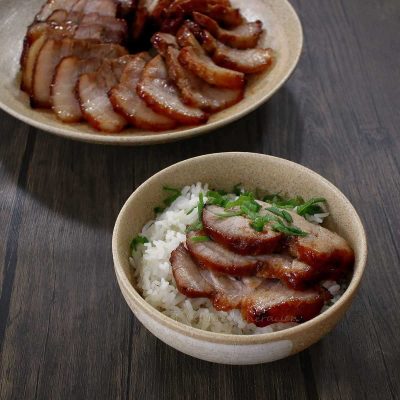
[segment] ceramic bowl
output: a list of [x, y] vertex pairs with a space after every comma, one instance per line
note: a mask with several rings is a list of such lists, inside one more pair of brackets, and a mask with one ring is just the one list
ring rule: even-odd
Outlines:
[[[357, 213], [347, 198], [331, 183], [316, 173], [296, 163], [271, 156], [251, 153], [219, 153], [192, 158], [173, 165], [157, 173], [145, 182], [129, 197], [118, 216], [113, 233], [112, 246], [116, 275], [122, 294], [133, 312], [146, 328], [162, 341], [178, 350], [195, 357], [213, 362], [229, 364], [252, 364], [268, 362], [283, 358], [303, 350], [323, 337], [337, 324], [351, 304], [361, 280], [365, 267], [367, 255], [367, 243], [363, 226]], [[320, 196], [325, 197], [331, 214], [326, 220], [324, 225], [346, 238], [355, 252], [355, 268], [349, 287], [337, 303], [310, 321], [282, 331], [255, 335], [237, 335], [212, 333], [187, 326], [164, 315], [146, 302], [136, 290], [132, 278], [132, 268], [129, 262], [129, 247], [131, 239], [140, 232], [144, 224], [154, 217], [153, 208], [161, 203], [165, 196], [162, 189], [163, 185], [181, 187], [198, 182], [207, 183], [212, 187], [228, 190], [240, 181], [247, 189], [264, 188], [271, 192], [282, 191], [291, 195], [300, 195], [306, 198]]]
[[0, 59], [0, 107], [7, 112], [19, 119], [31, 125], [48, 132], [71, 139], [104, 144], [137, 145], [161, 143], [179, 140], [201, 134], [222, 126], [239, 118], [252, 111], [272, 96], [284, 83], [290, 76], [298, 62], [302, 48], [303, 38], [301, 25], [296, 13], [288, 1], [284, 0], [232, 0], [233, 5], [240, 8], [243, 14], [250, 20], [261, 19], [269, 34], [262, 36], [260, 45], [264, 47], [272, 47], [277, 53], [276, 63], [273, 68], [265, 73], [252, 77], [248, 82], [244, 100], [233, 106], [212, 116], [207, 124], [196, 127], [182, 128], [160, 133], [132, 129], [127, 129], [118, 134], [107, 134], [98, 132], [85, 123], [71, 124], [65, 124], [59, 121], [50, 110], [34, 110], [29, 107], [28, 96], [19, 90], [19, 59], [23, 42], [27, 27], [31, 22], [45, 0], [33, 0], [28, 2], [21, 0], [0, 0], [0, 35], [1, 39], [0, 50], [2, 55]]

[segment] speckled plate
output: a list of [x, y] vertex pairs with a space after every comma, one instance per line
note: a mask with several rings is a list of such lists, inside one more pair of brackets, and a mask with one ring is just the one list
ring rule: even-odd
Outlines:
[[250, 20], [261, 19], [268, 32], [261, 40], [261, 45], [265, 47], [271, 47], [277, 52], [277, 62], [269, 72], [251, 78], [247, 86], [245, 99], [234, 106], [213, 115], [207, 124], [200, 126], [188, 128], [183, 128], [157, 133], [129, 128], [118, 134], [107, 134], [96, 131], [85, 123], [73, 124], [65, 124], [61, 122], [49, 111], [38, 111], [30, 108], [27, 95], [19, 90], [19, 59], [26, 28], [31, 22], [45, 0], [32, 0], [28, 2], [21, 0], [0, 0], [0, 35], [2, 39], [0, 45], [0, 107], [15, 117], [33, 126], [51, 133], [71, 139], [104, 144], [137, 145], [161, 143], [179, 140], [201, 134], [215, 129], [238, 119], [255, 109], [272, 96], [284, 83], [288, 79], [298, 63], [302, 47], [303, 39], [301, 24], [297, 15], [287, 0], [232, 0], [233, 5], [240, 8], [243, 14]]

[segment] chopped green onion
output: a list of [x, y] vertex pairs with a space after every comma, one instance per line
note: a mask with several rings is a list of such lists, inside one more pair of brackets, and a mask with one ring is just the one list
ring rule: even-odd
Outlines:
[[131, 253], [132, 252], [137, 250], [137, 246], [140, 244], [148, 243], [149, 241], [146, 237], [141, 235], [137, 235], [137, 236], [133, 238], [130, 244]]
[[243, 211], [239, 210], [241, 211], [229, 211], [222, 213], [216, 213], [213, 215], [219, 216], [217, 217], [225, 218], [237, 216], [243, 215]]
[[225, 194], [223, 194], [219, 191], [208, 191], [206, 195], [207, 197], [207, 204], [211, 204], [220, 206], [225, 207], [225, 206], [228, 201], [228, 200], [225, 196]]
[[257, 217], [253, 219], [252, 223], [250, 224], [252, 228], [259, 232], [263, 231], [264, 227], [264, 225], [270, 222], [280, 222], [282, 221], [278, 218], [274, 216], [269, 215], [266, 215], [262, 216], [257, 216]]
[[185, 215], [190, 215], [194, 210], [195, 209], [198, 207], [197, 205], [193, 207], [185, 213], [187, 214]]
[[285, 199], [281, 197], [279, 198], [281, 199], [272, 201], [272, 204], [277, 207], [281, 208], [285, 208], [292, 209], [301, 205], [305, 202], [303, 198], [299, 196], [295, 196], [297, 197]]
[[193, 231], [195, 231], [203, 229], [203, 225], [201, 221], [196, 221], [196, 222], [188, 226], [187, 225], [186, 231], [187, 233]]
[[163, 189], [164, 190], [171, 193], [171, 195], [163, 201], [166, 206], [170, 206], [181, 194], [181, 191], [178, 189], [166, 186], [164, 186]]
[[285, 199], [278, 193], [274, 193], [276, 194], [268, 194], [264, 196], [262, 200], [265, 202], [275, 203], [278, 202], [282, 201]]
[[227, 209], [242, 205], [243, 204], [249, 202], [254, 204], [255, 205], [251, 206], [254, 210], [259, 210], [260, 206], [254, 199], [254, 195], [250, 192], [249, 193], [243, 194], [239, 196], [236, 200], [230, 201], [225, 205], [225, 209]]
[[243, 191], [242, 185], [243, 184], [239, 183], [237, 184], [233, 187], [232, 191], [235, 195], [239, 196], [241, 195]]
[[279, 222], [275, 224], [272, 227], [273, 230], [278, 231], [287, 235], [298, 236], [307, 236], [307, 233], [298, 228], [294, 226], [287, 226], [282, 223]]
[[210, 238], [207, 236], [195, 236], [191, 238], [191, 242], [192, 241], [196, 243], [210, 241]]
[[326, 202], [326, 199], [322, 198], [312, 198], [303, 204], [297, 207], [297, 214], [303, 216], [307, 214], [309, 214], [313, 212], [313, 210], [315, 214], [315, 205], [318, 203]]
[[160, 207], [155, 207], [154, 210], [155, 213], [158, 214], [162, 213], [165, 209], [166, 208]]
[[249, 202], [246, 202], [240, 205], [240, 209], [251, 219], [255, 219], [258, 215], [257, 213], [258, 211], [259, 210], [254, 207], [253, 208], [253, 204]]
[[269, 207], [265, 209], [276, 215], [282, 218], [288, 222], [289, 223], [293, 222], [293, 218], [292, 217], [288, 212], [284, 210], [280, 210], [279, 208], [275, 207]]
[[199, 195], [199, 202], [197, 207], [198, 209], [198, 217], [200, 221], [202, 219], [202, 215], [204, 207], [204, 197], [202, 191]]

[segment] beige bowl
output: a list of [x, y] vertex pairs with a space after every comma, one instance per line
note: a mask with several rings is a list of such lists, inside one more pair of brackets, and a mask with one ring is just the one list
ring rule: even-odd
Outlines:
[[[132, 311], [145, 327], [161, 340], [174, 348], [192, 356], [208, 361], [229, 364], [253, 364], [273, 361], [297, 353], [319, 340], [331, 330], [343, 316], [350, 305], [359, 285], [365, 267], [367, 255], [367, 243], [363, 226], [357, 213], [349, 201], [336, 187], [316, 173], [298, 164], [275, 157], [251, 153], [219, 153], [192, 158], [171, 166], [154, 175], [139, 187], [129, 198], [123, 207], [117, 219], [113, 233], [112, 246], [116, 275], [123, 295]], [[326, 221], [327, 226], [347, 239], [355, 251], [356, 258], [354, 273], [348, 288], [339, 301], [322, 314], [307, 322], [282, 331], [257, 335], [235, 335], [212, 333], [187, 326], [164, 315], [146, 302], [135, 289], [131, 277], [131, 267], [129, 261], [129, 245], [132, 237], [138, 234], [146, 222], [154, 217], [153, 208], [161, 203], [165, 196], [162, 189], [163, 184], [179, 187], [199, 182], [208, 183], [213, 187], [228, 190], [240, 181], [248, 189], [262, 188], [272, 192], [282, 191], [291, 195], [300, 195], [306, 198], [321, 196], [326, 197], [331, 215]]]
[[126, 145], [138, 145], [160, 143], [178, 140], [202, 134], [222, 126], [235, 120], [254, 110], [273, 95], [284, 83], [290, 76], [298, 62], [302, 48], [303, 38], [301, 25], [297, 15], [287, 0], [232, 0], [233, 4], [241, 9], [243, 14], [250, 20], [261, 19], [269, 34], [261, 38], [261, 45], [265, 47], [272, 47], [277, 52], [277, 62], [271, 70], [250, 79], [246, 90], [245, 99], [232, 107], [213, 115], [207, 124], [201, 126], [189, 128], [181, 128], [161, 133], [128, 129], [119, 134], [110, 134], [100, 133], [84, 123], [72, 124], [64, 124], [57, 119], [52, 112], [34, 110], [29, 107], [28, 96], [19, 90], [19, 58], [26, 29], [31, 22], [45, 0], [32, 0], [28, 2], [21, 0], [0, 0], [0, 35], [2, 39], [0, 45], [1, 56], [0, 61], [0, 107], [7, 112], [19, 119], [31, 125], [54, 134], [72, 139], [96, 143]]

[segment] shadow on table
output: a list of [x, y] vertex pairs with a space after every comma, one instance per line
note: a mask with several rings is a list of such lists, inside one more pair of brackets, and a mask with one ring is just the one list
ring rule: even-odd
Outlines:
[[[26, 171], [21, 170], [20, 174], [26, 174], [26, 181], [19, 179], [19, 189], [40, 202], [40, 206], [44, 205], [53, 211], [91, 226], [100, 226], [111, 231], [118, 212], [126, 199], [136, 187], [156, 172], [172, 164], [185, 159], [203, 154], [230, 151], [258, 152], [276, 155], [297, 161], [301, 159], [302, 134], [303, 128], [295, 99], [289, 90], [283, 87], [271, 100], [249, 115], [232, 124], [206, 135], [179, 142], [145, 147], [124, 147], [102, 146], [70, 141], [44, 133], [37, 134], [32, 127], [28, 139], [29, 147], [34, 150], [24, 156], [28, 160], [25, 164]], [[8, 169], [7, 161], [0, 160], [6, 173]], [[12, 132], [2, 132], [2, 135], [12, 135]]]
[[135, 321], [136, 331], [133, 340], [133, 350], [135, 357], [131, 364], [131, 372], [129, 376], [129, 399], [155, 399], [160, 398], [181, 400], [192, 399], [224, 399], [237, 400], [250, 399], [254, 400], [282, 398], [293, 399], [303, 399], [308, 398], [307, 385], [305, 381], [307, 374], [303, 374], [302, 356], [298, 355], [267, 364], [243, 366], [220, 365], [199, 360], [183, 354], [167, 346], [155, 338]]

